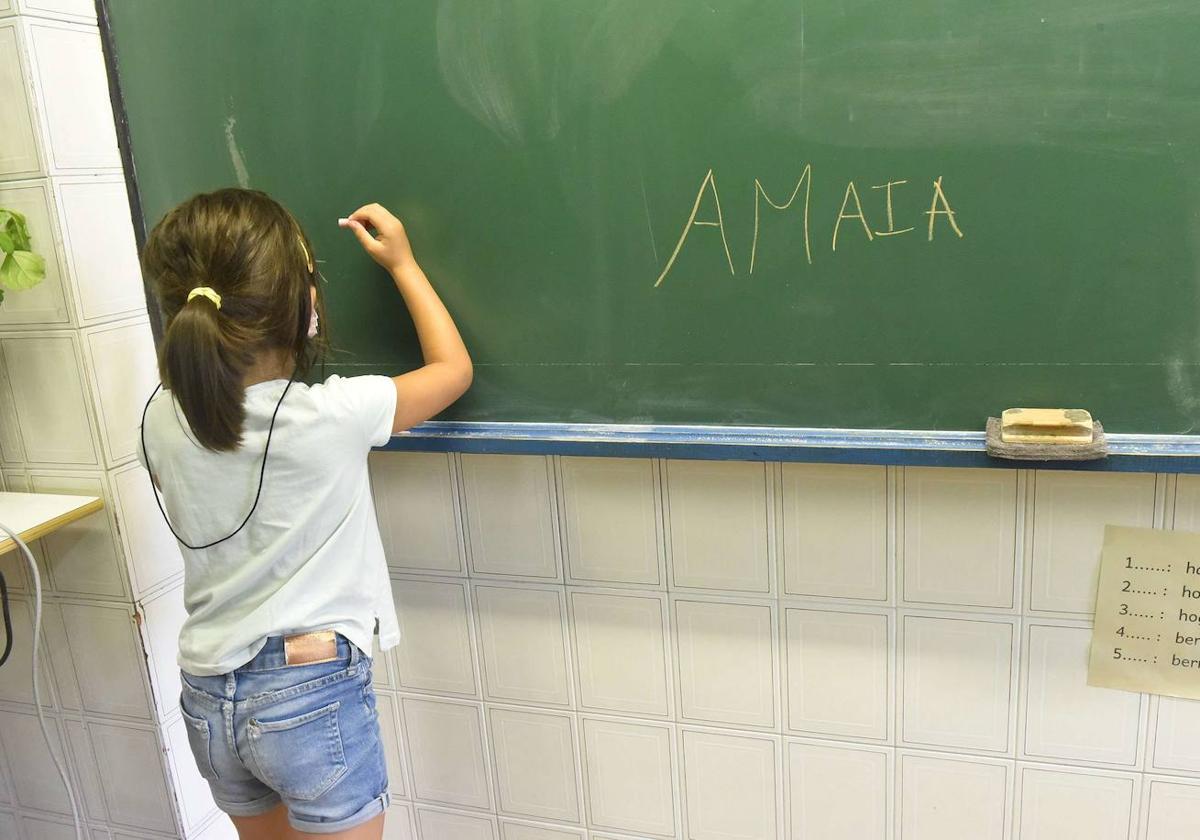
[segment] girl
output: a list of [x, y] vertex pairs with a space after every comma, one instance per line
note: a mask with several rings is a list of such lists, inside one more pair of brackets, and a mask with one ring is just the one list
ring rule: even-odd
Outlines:
[[197, 765], [219, 807], [231, 816], [242, 840], [270, 840], [303, 832], [356, 840], [381, 837], [388, 785], [371, 680], [371, 637], [378, 630], [382, 650], [397, 644], [398, 628], [368, 479], [367, 454], [394, 434], [437, 414], [464, 393], [472, 379], [472, 363], [454, 324], [414, 257], [402, 223], [378, 204], [364, 206], [340, 222], [390, 275], [412, 315], [425, 361], [423, 368], [398, 376], [333, 377], [312, 387], [298, 381], [324, 342], [318, 328], [323, 306], [309, 242], [293, 215], [262, 192], [228, 189], [194, 197], [172, 210], [151, 232], [142, 260], [168, 324], [159, 350], [163, 391], [153, 396], [143, 416], [141, 458], [165, 499], [165, 514], [180, 544], [185, 566], [184, 598], [187, 615], [178, 640], [182, 687], [180, 705]]

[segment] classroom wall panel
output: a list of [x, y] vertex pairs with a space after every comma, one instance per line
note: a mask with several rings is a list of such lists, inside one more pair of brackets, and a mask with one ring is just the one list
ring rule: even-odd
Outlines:
[[768, 515], [772, 484], [766, 464], [751, 462], [666, 461], [665, 466], [665, 488], [669, 537], [669, 560], [672, 587], [767, 594], [773, 589]]
[[148, 688], [144, 675], [144, 661], [141, 656], [132, 610], [124, 605], [77, 602], [64, 602], [61, 606], [74, 673], [77, 679], [83, 708], [87, 712], [149, 720], [151, 711]]
[[890, 614], [882, 611], [860, 612], [848, 610], [788, 608], [784, 610], [783, 640], [785, 651], [787, 730], [797, 733], [853, 738], [858, 740], [887, 741], [890, 736], [894, 672], [891, 653], [893, 630]]
[[[32, 650], [33, 608], [31, 599], [13, 598], [10, 603], [10, 616], [14, 637], [14, 644], [5, 668], [4, 679], [0, 681], [0, 701], [9, 704], [17, 704], [34, 710], [34, 699], [32, 677]], [[40, 662], [39, 691], [43, 708], [50, 709], [55, 707], [54, 699], [53, 680], [43, 644]], [[16, 639], [23, 640], [25, 644], [17, 644]], [[0, 798], [4, 787], [0, 784]]]
[[[59, 466], [99, 466], [98, 448], [93, 434], [95, 420], [91, 411], [78, 337], [73, 332], [10, 334], [0, 337], [0, 397], [7, 406], [2, 414], [6, 432], [3, 439], [5, 460]], [[54, 382], [56, 387], [46, 388], [47, 382]]]
[[122, 176], [114, 175], [54, 178], [54, 182], [61, 238], [78, 321], [82, 324], [95, 324], [123, 317], [144, 316], [146, 304], [126, 190]]
[[564, 593], [558, 588], [535, 586], [501, 586], [480, 584], [472, 587], [477, 619], [481, 667], [485, 695], [489, 700], [525, 702], [565, 707], [571, 706]]
[[1017, 671], [1015, 663], [1018, 634], [1015, 620], [993, 619], [981, 620], [965, 615], [929, 615], [902, 613], [898, 620], [900, 640], [898, 644], [900, 724], [899, 740], [905, 745], [994, 753], [1012, 753], [1016, 710]]
[[140, 320], [85, 330], [82, 335], [85, 363], [94, 402], [101, 442], [107, 464], [110, 468], [135, 460], [139, 439], [142, 410], [159, 380], [152, 335], [148, 321]]
[[679, 734], [687, 836], [703, 840], [732, 837], [767, 840], [778, 837], [782, 830], [782, 813], [778, 797], [780, 773], [779, 763], [780, 741], [778, 737], [722, 734], [682, 727]]
[[110, 473], [113, 510], [125, 555], [134, 596], [140, 597], [179, 579], [183, 572], [183, 562], [179, 547], [158, 508], [149, 474], [140, 464], [132, 463]]
[[990, 470], [911, 468], [904, 471], [901, 555], [901, 597], [904, 604], [963, 606], [1000, 610], [1016, 608], [1017, 552], [1016, 528], [1019, 475], [1015, 470]]
[[575, 719], [572, 715], [557, 713], [549, 714], [509, 708], [493, 707], [488, 710], [488, 722], [495, 773], [496, 797], [499, 812], [507, 815], [549, 819], [573, 823], [580, 822], [582, 811], [578, 787], [579, 765]]
[[561, 579], [558, 557], [558, 540], [554, 501], [552, 463], [549, 457], [529, 456], [462, 455], [460, 462], [464, 494], [465, 522], [471, 569], [474, 574], [541, 579]]
[[889, 598], [888, 560], [889, 512], [887, 471], [885, 467], [782, 464], [782, 517], [783, 592], [788, 595], [851, 598], [882, 602]]
[[1200, 807], [1200, 783], [1193, 781], [1186, 782], [1176, 779], [1169, 779], [1146, 776], [1144, 783], [1142, 825], [1138, 840], [1177, 840], [1195, 832], [1196, 815]]
[[469, 592], [465, 581], [406, 578], [393, 582], [392, 589], [400, 626], [401, 637], [399, 645], [394, 652], [398, 687], [408, 690], [470, 696], [478, 696], [474, 636], [470, 625]]
[[5, 179], [35, 176], [43, 170], [37, 137], [36, 118], [23, 55], [23, 37], [17, 20], [9, 20], [0, 25], [0, 112], [5, 113], [5, 130], [0, 136], [0, 177]]
[[1152, 769], [1162, 772], [1177, 772], [1200, 775], [1200, 701], [1168, 697], [1156, 698], [1157, 709], [1153, 731], [1153, 752], [1149, 764]]
[[656, 462], [646, 459], [621, 459], [562, 457], [559, 462], [568, 581], [582, 584], [626, 584], [647, 587], [664, 586], [660, 497], [661, 493]]
[[668, 725], [626, 722], [587, 716], [580, 716], [589, 820], [591, 826], [656, 836], [673, 836], [677, 828], [676, 801], [678, 774], [674, 754], [675, 727]]
[[15, 0], [19, 13], [30, 16], [38, 16], [69, 21], [76, 21], [86, 23], [96, 23], [96, 13], [95, 4], [89, 0]]
[[1048, 766], [1017, 765], [1017, 809], [1016, 830], [1020, 840], [1057, 840], [1072, 836], [1085, 837], [1091, 840], [1127, 840], [1136, 829], [1137, 804], [1140, 797], [1139, 780], [1134, 774], [1104, 774], [1093, 772], [1072, 771]]
[[47, 162], [52, 171], [63, 173], [105, 168], [119, 169], [121, 165], [117, 144], [99, 34], [96, 27], [61, 23], [29, 18], [24, 24], [39, 111], [42, 119]]
[[883, 840], [891, 835], [894, 752], [887, 749], [804, 741], [786, 740], [784, 761], [787, 825], [791, 837], [830, 840]]
[[1010, 835], [1013, 762], [902, 752], [897, 757], [898, 792], [897, 797], [898, 821], [897, 840], [958, 840], [968, 837], [978, 840], [1004, 840]]
[[667, 602], [665, 596], [654, 593], [632, 593], [597, 590], [579, 590], [569, 594], [578, 687], [578, 703], [581, 710], [659, 717], [667, 717], [671, 709], [672, 683], [668, 650]]
[[406, 739], [406, 750], [410, 757], [414, 796], [420, 799], [451, 805], [461, 805], [487, 809], [492, 807], [491, 788], [481, 706], [473, 703], [438, 701], [405, 696], [401, 703], [403, 727]]

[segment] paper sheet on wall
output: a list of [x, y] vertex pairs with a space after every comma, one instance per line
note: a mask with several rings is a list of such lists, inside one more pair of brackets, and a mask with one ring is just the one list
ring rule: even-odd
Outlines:
[[1089, 685], [1186, 698], [1200, 699], [1200, 534], [1107, 525], [1102, 555], [1088, 678]]

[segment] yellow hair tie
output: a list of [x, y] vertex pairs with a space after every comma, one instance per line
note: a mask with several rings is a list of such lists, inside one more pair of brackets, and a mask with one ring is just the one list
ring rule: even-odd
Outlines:
[[219, 311], [221, 308], [221, 295], [213, 289], [209, 287], [196, 287], [189, 292], [187, 299], [188, 303], [197, 296], [202, 296], [210, 300]]

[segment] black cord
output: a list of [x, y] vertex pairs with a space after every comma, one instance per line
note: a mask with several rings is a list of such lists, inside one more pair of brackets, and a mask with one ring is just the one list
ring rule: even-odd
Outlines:
[[[154, 397], [162, 387], [161, 382], [153, 391], [144, 408], [140, 430], [142, 448], [156, 503], [171, 532], [180, 544], [192, 550], [203, 550], [227, 541], [238, 534], [250, 520], [259, 502], [263, 485], [268, 454], [276, 418], [283, 401], [295, 380], [294, 371], [278, 401], [272, 416], [262, 459], [258, 487], [252, 507], [240, 525], [230, 534], [222, 538], [203, 545], [191, 545], [180, 536], [170, 521], [163, 506], [158, 489], [155, 483], [149, 454], [146, 447], [144, 426], [149, 407]], [[7, 619], [7, 602], [5, 606]]]
[[3, 654], [0, 654], [0, 666], [3, 666], [9, 657], [13, 646], [13, 635], [9, 605], [9, 598], [7, 586], [4, 576], [0, 572], [0, 602], [2, 602], [3, 623], [5, 628], [6, 638], [5, 646]]

